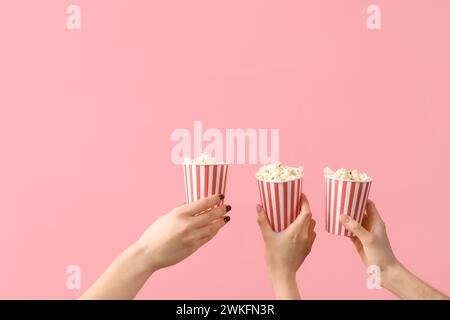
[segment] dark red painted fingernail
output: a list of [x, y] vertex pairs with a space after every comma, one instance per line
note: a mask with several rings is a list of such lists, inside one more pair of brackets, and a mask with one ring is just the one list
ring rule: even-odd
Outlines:
[[232, 207], [230, 205], [226, 205], [226, 212], [229, 212], [230, 211]]
[[220, 200], [223, 200], [224, 199], [224, 195], [222, 194], [220, 194], [219, 197]]
[[229, 222], [231, 218], [229, 216], [225, 216], [224, 218], [224, 222], [227, 223]]

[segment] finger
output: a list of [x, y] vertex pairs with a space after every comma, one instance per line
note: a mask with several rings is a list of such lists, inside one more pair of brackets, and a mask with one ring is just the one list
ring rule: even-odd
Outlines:
[[256, 210], [257, 208], [258, 218], [258, 224], [260, 228], [262, 234], [264, 238], [268, 237], [269, 236], [274, 232], [271, 227], [267, 216], [262, 206], [258, 204]]
[[220, 202], [224, 199], [224, 195], [218, 194], [220, 195], [215, 195], [200, 199], [189, 204], [184, 205], [179, 208], [182, 213], [184, 214], [191, 215], [191, 216], [199, 214], [215, 206], [220, 204]]
[[360, 253], [361, 253], [363, 249], [363, 246], [360, 240], [355, 236], [354, 236], [350, 238], [355, 247], [355, 248], [359, 254]]
[[368, 231], [352, 218], [344, 214], [343, 213], [340, 217], [340, 221], [347, 230], [353, 233], [358, 237], [362, 244], [367, 243], [371, 237], [372, 236], [370, 232]]
[[366, 206], [366, 210], [367, 218], [369, 225], [384, 225], [384, 223], [376, 207], [374, 202], [370, 200], [368, 200]]
[[316, 226], [316, 221], [313, 219], [312, 218], [309, 226], [309, 234], [313, 233], [314, 232], [315, 224]]
[[205, 211], [205, 212], [199, 215], [192, 217], [194, 221], [194, 226], [197, 227], [202, 227], [217, 219], [222, 217], [228, 212], [232, 209], [230, 205], [222, 205], [220, 207]]
[[305, 194], [302, 194], [301, 197], [301, 213], [307, 213], [307, 212], [311, 213], [311, 211], [310, 207], [309, 202]]
[[198, 229], [195, 236], [199, 240], [208, 237], [212, 239], [223, 226], [230, 221], [230, 218], [231, 217], [227, 216], [222, 219], [218, 219], [215, 221], [203, 227]]
[[316, 232], [313, 232], [311, 236], [310, 244], [311, 248], [315, 240], [317, 235]]
[[298, 232], [303, 229], [306, 230], [304, 231], [309, 230], [310, 225], [312, 218], [312, 213], [307, 211], [305, 212], [301, 212], [296, 218], [292, 224], [288, 226], [289, 227], [285, 230], [294, 230]]

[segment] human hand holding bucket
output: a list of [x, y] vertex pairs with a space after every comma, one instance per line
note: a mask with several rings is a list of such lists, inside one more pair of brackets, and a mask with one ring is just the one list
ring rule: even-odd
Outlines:
[[267, 215], [272, 228], [275, 232], [280, 232], [286, 229], [296, 218], [300, 211], [300, 206], [303, 181], [303, 167], [296, 168], [284, 166], [280, 163], [262, 166], [256, 174], [261, 203]]
[[365, 208], [369, 194], [372, 182], [372, 178], [365, 173], [359, 173], [355, 170], [350, 171], [345, 169], [340, 169], [335, 172], [327, 167], [324, 171], [326, 186], [326, 223], [325, 227], [326, 231], [332, 234], [344, 236], [354, 236], [341, 223], [339, 219], [340, 215], [345, 215], [349, 216], [361, 224], [363, 220]]

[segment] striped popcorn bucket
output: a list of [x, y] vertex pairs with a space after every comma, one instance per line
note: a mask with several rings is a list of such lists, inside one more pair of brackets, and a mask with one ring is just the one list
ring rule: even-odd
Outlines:
[[339, 219], [340, 215], [344, 214], [351, 217], [361, 224], [363, 220], [365, 208], [372, 182], [371, 180], [363, 182], [359, 181], [354, 181], [343, 179], [338, 179], [325, 176], [326, 186], [326, 231], [332, 234], [344, 236], [352, 236], [353, 234], [346, 229], [340, 222]]
[[[190, 203], [205, 197], [217, 194], [225, 194], [225, 189], [227, 180], [228, 164], [213, 164], [209, 165], [191, 164], [183, 164], [184, 179], [185, 185], [186, 203]], [[221, 204], [223, 204], [222, 200]]]
[[277, 232], [280, 232], [286, 229], [297, 217], [300, 211], [300, 204], [302, 189], [303, 177], [297, 179], [283, 182], [270, 182], [257, 179], [258, 183], [260, 198], [261, 203], [266, 213], [271, 224], [272, 229]]

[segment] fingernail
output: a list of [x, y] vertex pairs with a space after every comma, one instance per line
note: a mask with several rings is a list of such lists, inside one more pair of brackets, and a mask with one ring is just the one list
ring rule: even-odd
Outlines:
[[262, 209], [261, 208], [260, 204], [258, 204], [256, 205], [256, 209], [258, 212]]
[[225, 216], [224, 218], [224, 222], [227, 223], [229, 222], [231, 218], [229, 216]]
[[341, 215], [341, 221], [344, 223], [348, 223], [350, 220], [348, 216], [346, 215]]
[[226, 205], [226, 212], [229, 212], [230, 211], [232, 207], [230, 205]]
[[223, 200], [224, 199], [224, 195], [222, 194], [220, 194], [219, 197], [220, 200]]

